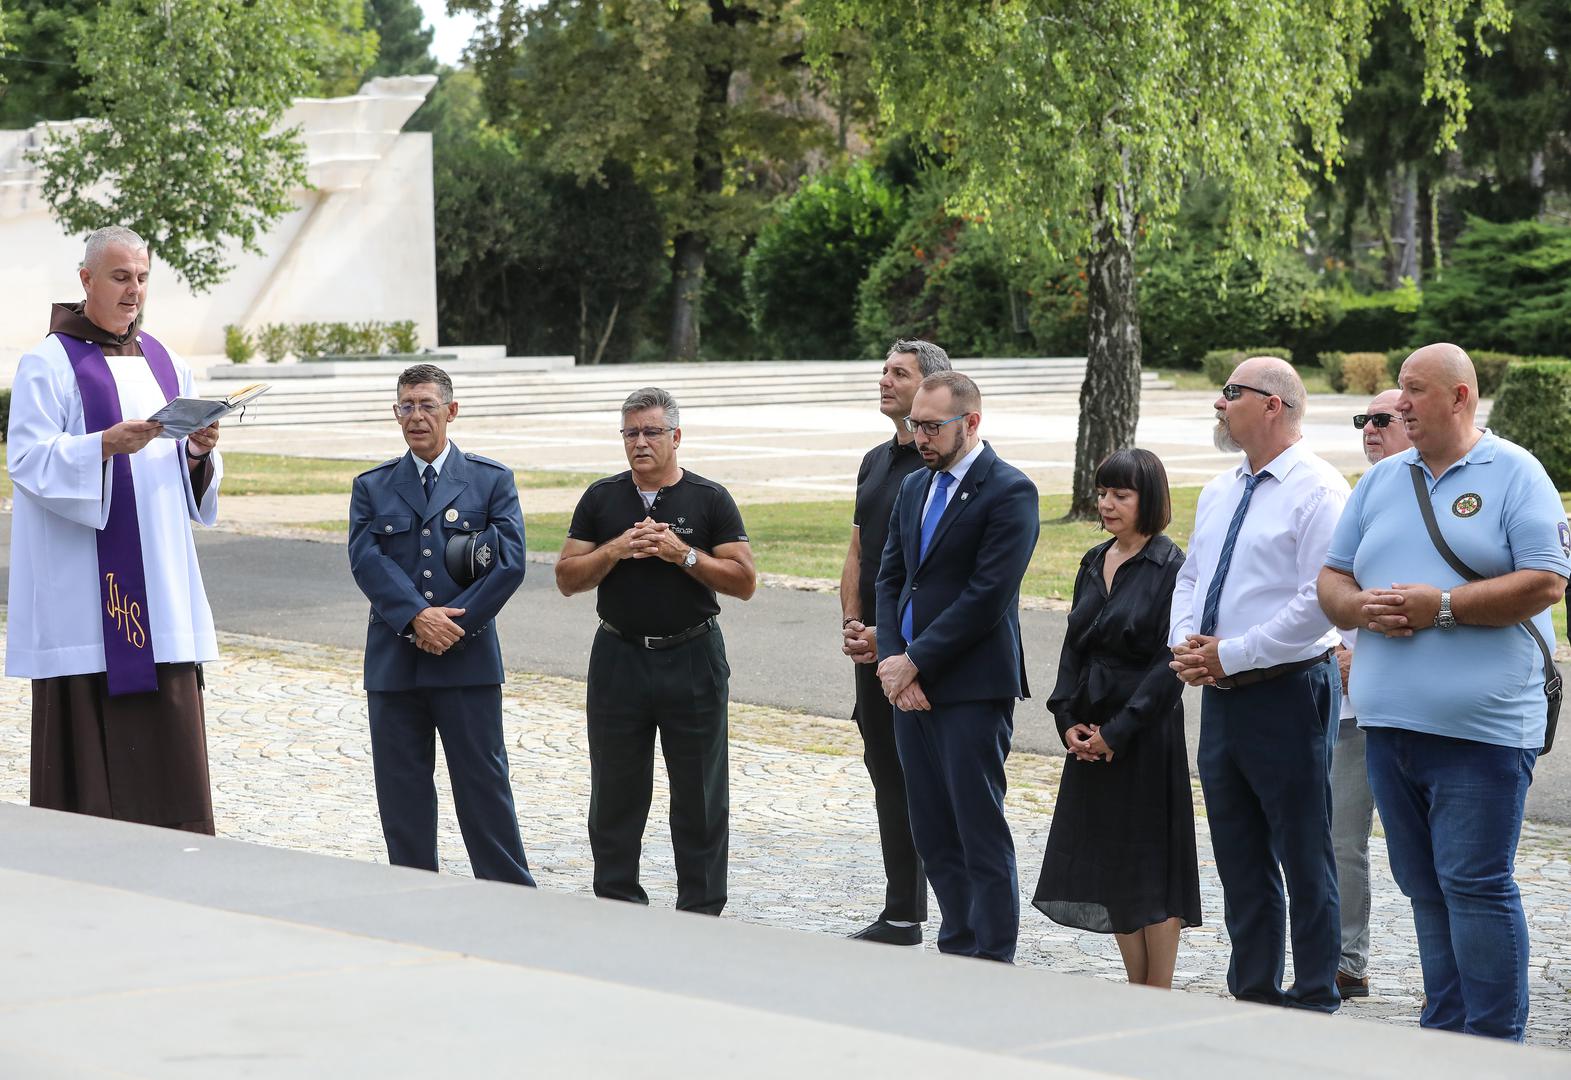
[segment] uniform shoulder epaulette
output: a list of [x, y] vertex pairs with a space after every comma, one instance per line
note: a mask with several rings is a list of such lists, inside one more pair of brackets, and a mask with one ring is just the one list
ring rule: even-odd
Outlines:
[[401, 461], [401, 456], [386, 461], [370, 468], [357, 475], [362, 476], [366, 476], [394, 465]]
[[509, 467], [495, 460], [476, 453], [469, 452], [465, 452], [464, 457], [468, 460], [476, 463], [490, 466], [503, 471], [511, 471]]

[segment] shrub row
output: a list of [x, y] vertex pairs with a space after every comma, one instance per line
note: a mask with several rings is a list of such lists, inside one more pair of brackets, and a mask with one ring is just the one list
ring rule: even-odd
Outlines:
[[336, 322], [330, 323], [266, 324], [257, 328], [254, 335], [235, 325], [225, 326], [225, 352], [230, 362], [238, 364], [250, 362], [259, 352], [267, 363], [279, 363], [289, 353], [300, 359], [324, 356], [402, 354], [415, 353], [419, 347], [418, 327], [414, 319], [388, 323], [372, 321], [353, 323]]
[[1571, 424], [1566, 421], [1571, 415], [1571, 360], [1556, 358], [1526, 359], [1508, 366], [1490, 415], [1490, 428], [1502, 437], [1521, 445], [1538, 458], [1559, 490], [1571, 490]]

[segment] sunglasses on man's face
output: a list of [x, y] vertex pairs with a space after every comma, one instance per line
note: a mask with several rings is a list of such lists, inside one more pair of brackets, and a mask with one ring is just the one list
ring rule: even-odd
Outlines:
[[1249, 391], [1267, 398], [1276, 397], [1280, 400], [1282, 405], [1287, 408], [1295, 407], [1292, 403], [1271, 392], [1244, 384], [1230, 383], [1221, 387], [1221, 394], [1224, 399], [1229, 402], [1237, 401], [1242, 395], [1244, 391]]
[[1367, 424], [1372, 422], [1377, 429], [1384, 429], [1391, 423], [1399, 419], [1396, 415], [1388, 413], [1377, 413], [1373, 414], [1358, 414], [1353, 417], [1353, 425], [1361, 431]]

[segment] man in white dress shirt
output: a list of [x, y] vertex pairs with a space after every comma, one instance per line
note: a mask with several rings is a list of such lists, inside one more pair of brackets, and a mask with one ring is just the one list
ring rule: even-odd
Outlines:
[[163, 427], [146, 420], [174, 396], [192, 396], [191, 370], [138, 326], [151, 266], [146, 243], [128, 228], [108, 227], [89, 235], [80, 275], [85, 302], [53, 306], [50, 335], [21, 358], [12, 391], [8, 467], [14, 485], [6, 675], [33, 679], [31, 790], [32, 805], [212, 834], [213, 830], [199, 664], [216, 658], [215, 632], [196, 557], [191, 522], [215, 524], [221, 465], [216, 424], [185, 439], [161, 438]]
[[[1337, 734], [1342, 685], [1332, 652], [1340, 639], [1317, 601], [1316, 579], [1349, 491], [1345, 478], [1300, 443], [1306, 397], [1302, 382], [1289, 364], [1269, 357], [1253, 357], [1237, 367], [1216, 403], [1218, 449], [1243, 451], [1247, 461], [1211, 480], [1200, 495], [1189, 550], [1172, 598], [1172, 667], [1186, 683], [1204, 688], [1199, 767], [1232, 948], [1227, 987], [1237, 999], [1331, 1012], [1339, 1007], [1336, 977], [1340, 946], [1338, 895], [1331, 835], [1330, 766]], [[1285, 990], [1284, 874], [1290, 898], [1295, 982]]]

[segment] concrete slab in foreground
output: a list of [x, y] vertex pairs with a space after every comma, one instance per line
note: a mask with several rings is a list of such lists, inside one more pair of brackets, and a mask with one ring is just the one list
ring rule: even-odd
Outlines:
[[1557, 1052], [1119, 986], [1091, 980], [553, 894], [0, 804], [0, 1077], [258, 1077], [490, 1075], [948, 1076], [1315, 1077], [1565, 1077], [1567, 1057]]

